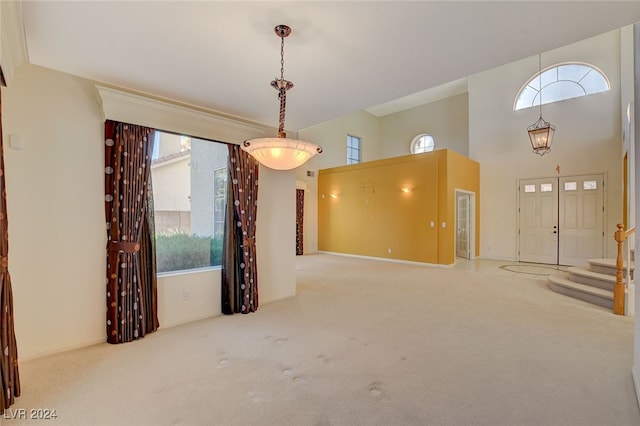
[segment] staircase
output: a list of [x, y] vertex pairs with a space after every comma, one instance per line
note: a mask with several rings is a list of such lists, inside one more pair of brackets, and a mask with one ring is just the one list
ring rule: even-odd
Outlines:
[[[588, 266], [583, 266], [569, 267], [566, 272], [562, 272], [557, 275], [549, 276], [549, 286], [554, 291], [604, 307], [608, 309], [613, 309], [613, 289], [616, 278], [616, 259], [591, 259]], [[626, 264], [623, 268], [623, 277], [627, 278]], [[633, 280], [633, 266], [632, 264], [630, 276]]]

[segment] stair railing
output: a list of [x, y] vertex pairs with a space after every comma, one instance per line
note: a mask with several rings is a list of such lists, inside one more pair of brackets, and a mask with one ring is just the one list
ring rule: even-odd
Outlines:
[[[623, 245], [627, 238], [635, 232], [635, 226], [625, 231], [623, 223], [617, 225], [618, 230], [614, 234], [614, 238], [617, 243], [616, 274], [616, 281], [614, 285], [613, 310], [613, 313], [617, 315], [624, 315], [625, 311], [624, 304], [625, 306], [625, 283], [623, 279]], [[627, 267], [627, 271], [630, 271], [630, 265], [628, 261]]]

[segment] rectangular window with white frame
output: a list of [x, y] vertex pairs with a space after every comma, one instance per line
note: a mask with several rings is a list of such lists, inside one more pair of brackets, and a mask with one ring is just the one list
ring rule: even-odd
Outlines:
[[356, 164], [361, 163], [361, 138], [351, 135], [347, 135], [347, 165]]
[[220, 266], [221, 261], [226, 195], [228, 149], [227, 144], [182, 135], [156, 131], [156, 137], [151, 167], [154, 204], [157, 273], [164, 273]]

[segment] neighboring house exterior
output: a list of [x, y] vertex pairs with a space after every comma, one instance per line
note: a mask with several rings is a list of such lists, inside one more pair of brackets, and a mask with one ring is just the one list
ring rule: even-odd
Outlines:
[[[226, 188], [227, 147], [223, 144], [158, 131], [155, 143], [157, 147], [151, 167], [153, 180], [156, 233], [183, 233], [188, 235], [207, 236], [221, 236], [224, 223], [224, 207]], [[209, 202], [210, 198], [205, 194], [213, 194], [217, 190], [214, 206]]]
[[158, 132], [155, 142], [157, 146], [157, 154], [152, 161], [151, 167], [155, 214], [155, 233], [168, 233], [175, 232], [191, 234], [191, 210], [190, 195], [191, 191], [190, 170], [190, 162], [191, 156], [190, 147], [181, 145], [181, 136]]
[[[228, 149], [225, 144], [215, 143], [204, 140], [192, 139], [190, 164], [191, 198], [191, 214], [192, 226], [191, 233], [200, 236], [211, 236], [215, 238], [221, 238], [224, 225], [224, 209], [226, 186]], [[210, 197], [204, 196], [206, 194], [214, 194], [213, 205]]]

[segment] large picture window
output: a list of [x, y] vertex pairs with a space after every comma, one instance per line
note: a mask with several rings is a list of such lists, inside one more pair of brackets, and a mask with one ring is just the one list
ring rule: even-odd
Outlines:
[[228, 149], [226, 144], [163, 132], [156, 132], [156, 140], [151, 167], [154, 202], [156, 241], [156, 257], [158, 273], [180, 271], [217, 266], [221, 264], [222, 243], [224, 224], [224, 207], [226, 200], [226, 182]]

